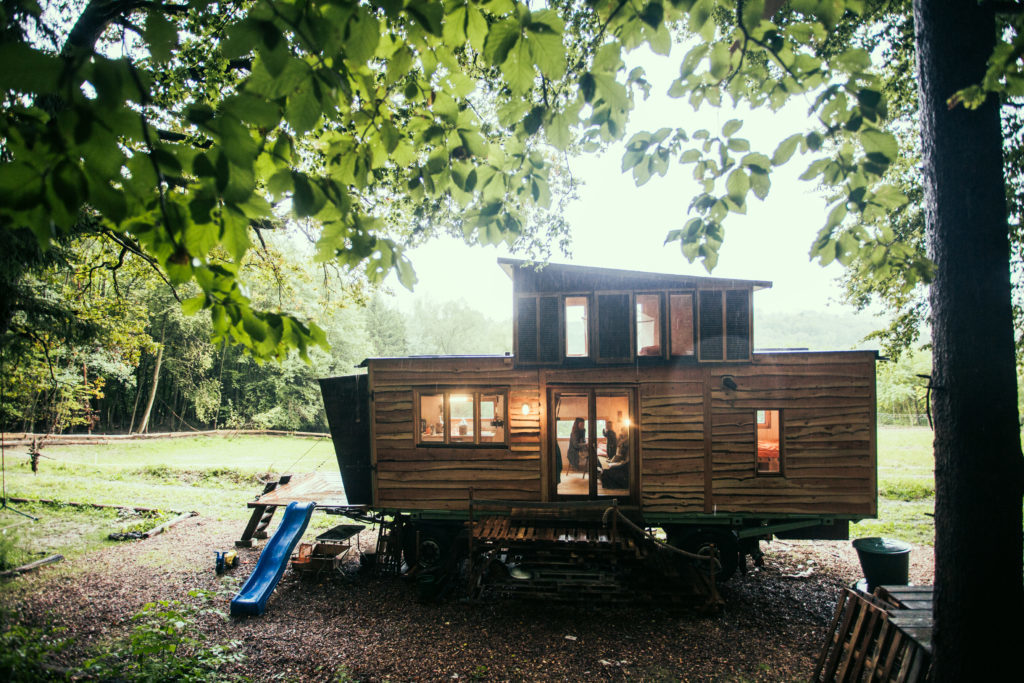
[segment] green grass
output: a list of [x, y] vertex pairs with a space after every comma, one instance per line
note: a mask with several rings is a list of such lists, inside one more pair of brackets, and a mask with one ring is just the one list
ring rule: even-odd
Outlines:
[[25, 449], [8, 449], [5, 455], [7, 496], [16, 498], [157, 508], [164, 513], [159, 517], [128, 516], [116, 510], [16, 502], [13, 506], [40, 519], [33, 523], [10, 511], [0, 511], [0, 562], [9, 569], [57, 552], [72, 558], [114, 543], [106, 538], [110, 532], [144, 531], [172, 517], [171, 511], [196, 511], [208, 518], [245, 522], [252, 512], [245, 504], [261, 491], [263, 478], [275, 478], [286, 471], [298, 472], [337, 468], [333, 447], [328, 439], [317, 440], [278, 436], [209, 437], [211, 436], [82, 446], [45, 446], [37, 474], [31, 471]]
[[[115, 542], [108, 540], [108, 534], [149, 530], [170, 518], [168, 514], [138, 513], [109, 508], [102, 509], [40, 503], [20, 503], [13, 506], [17, 511], [36, 517], [35, 522], [8, 509], [0, 512], [0, 569], [10, 569], [59, 552], [69, 560]], [[3, 552], [3, 546], [8, 546], [8, 552]]]
[[934, 459], [932, 449], [933, 434], [929, 428], [885, 426], [878, 429], [878, 519], [866, 520], [851, 526], [850, 532], [852, 537], [884, 536], [924, 545], [932, 545], [934, 541], [934, 520], [930, 515], [934, 509]]
[[261, 490], [261, 479], [273, 478], [282, 473], [337, 467], [333, 447], [328, 439], [316, 440], [277, 436], [206, 437], [151, 440], [88, 446], [49, 446], [44, 449], [38, 473], [32, 474], [25, 450], [7, 453], [7, 492], [13, 497], [135, 506], [184, 511], [193, 510], [217, 519], [246, 519], [249, 513], [244, 504]]

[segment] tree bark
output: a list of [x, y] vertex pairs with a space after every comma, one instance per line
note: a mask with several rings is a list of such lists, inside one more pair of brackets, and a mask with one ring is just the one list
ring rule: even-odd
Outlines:
[[1010, 256], [1002, 160], [1002, 139], [998, 103], [991, 97], [981, 109], [949, 108], [946, 100], [959, 89], [981, 81], [997, 35], [993, 10], [974, 0], [914, 0], [927, 234], [930, 255], [938, 271], [929, 296], [932, 313], [936, 500], [934, 674], [936, 681], [1005, 680], [1011, 663], [1024, 637], [1020, 615], [1024, 607], [1022, 584], [1022, 499], [1024, 476], [1018, 419], [1010, 279]]
[[158, 386], [159, 375], [161, 367], [166, 328], [166, 320], [162, 330], [161, 342], [156, 359], [152, 383], [146, 407], [139, 427], [137, 433], [144, 433], [147, 429], [156, 395]]
[[137, 410], [142, 389], [141, 381], [142, 379], [142, 365], [140, 360], [140, 364], [137, 370], [135, 398], [130, 420], [128, 432], [129, 434], [133, 433], [134, 429]]

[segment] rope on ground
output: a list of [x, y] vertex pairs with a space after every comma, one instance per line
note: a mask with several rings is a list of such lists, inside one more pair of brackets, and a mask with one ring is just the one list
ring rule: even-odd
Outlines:
[[627, 517], [617, 508], [617, 507], [613, 506], [607, 508], [603, 514], [602, 519], [602, 523], [607, 527], [612, 514], [617, 515], [620, 520], [637, 533], [651, 541], [658, 547], [680, 555], [687, 558], [704, 562], [712, 559], [717, 567], [716, 571], [721, 569], [721, 563], [717, 557], [712, 558], [708, 556], [683, 550], [660, 540], [648, 531], [640, 527]]

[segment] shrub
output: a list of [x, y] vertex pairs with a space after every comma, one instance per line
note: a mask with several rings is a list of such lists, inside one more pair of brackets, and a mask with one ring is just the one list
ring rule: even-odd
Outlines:
[[[207, 643], [206, 637], [193, 628], [199, 615], [213, 614], [225, 619], [223, 612], [180, 602], [180, 600], [148, 602], [133, 618], [136, 624], [128, 638], [103, 647], [105, 653], [84, 663], [78, 675], [104, 680], [200, 681], [231, 680], [235, 677], [219, 672], [226, 664], [240, 661], [244, 656], [238, 651], [241, 642], [234, 640], [223, 643]], [[206, 592], [196, 591], [189, 594], [207, 603], [212, 595]]]
[[62, 636], [64, 628], [50, 628], [44, 629], [29, 627], [15, 623], [15, 613], [3, 609], [0, 613], [0, 680], [9, 681], [13, 683], [62, 680], [66, 678], [58, 671], [47, 667], [47, 660], [55, 653], [66, 647], [68, 641]]

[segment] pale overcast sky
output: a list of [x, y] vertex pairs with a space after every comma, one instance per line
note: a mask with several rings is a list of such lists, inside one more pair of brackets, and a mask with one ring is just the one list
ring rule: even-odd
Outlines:
[[[698, 275], [708, 275], [701, 262], [689, 263], [681, 254], [678, 242], [663, 245], [666, 233], [685, 224], [688, 204], [697, 191], [691, 167], [672, 163], [665, 178], [655, 177], [638, 189], [631, 174], [620, 173], [622, 144], [601, 155], [584, 155], [571, 161], [573, 174], [584, 182], [579, 198], [568, 207], [567, 215], [572, 231], [572, 264]], [[714, 276], [773, 281], [773, 288], [755, 294], [755, 307], [764, 312], [809, 310], [836, 313], [854, 310], [838, 303], [840, 291], [834, 280], [842, 272], [837, 263], [825, 269], [808, 259], [809, 246], [825, 219], [825, 201], [812, 185], [797, 179], [809, 163], [797, 154], [789, 166], [772, 174], [772, 189], [765, 203], [749, 195], [747, 215], [730, 215], [726, 220], [725, 241]], [[496, 264], [496, 259], [509, 253], [492, 247], [469, 247], [454, 239], [444, 238], [409, 252], [420, 281], [412, 295], [391, 279], [401, 306], [420, 296], [437, 301], [460, 299], [496, 318], [511, 316], [511, 282]], [[708, 108], [697, 115], [685, 101], [671, 99], [654, 89], [649, 100], [637, 104], [626, 140], [637, 130], [655, 130], [664, 126], [681, 126], [689, 132], [705, 126], [716, 134], [729, 119], [740, 118], [746, 123], [738, 135], [750, 139], [753, 150], [771, 155], [779, 139], [804, 129], [806, 105], [792, 106], [779, 114]], [[682, 53], [674, 50], [675, 58], [667, 63], [650, 60], [646, 65], [651, 81], [666, 90]]]

